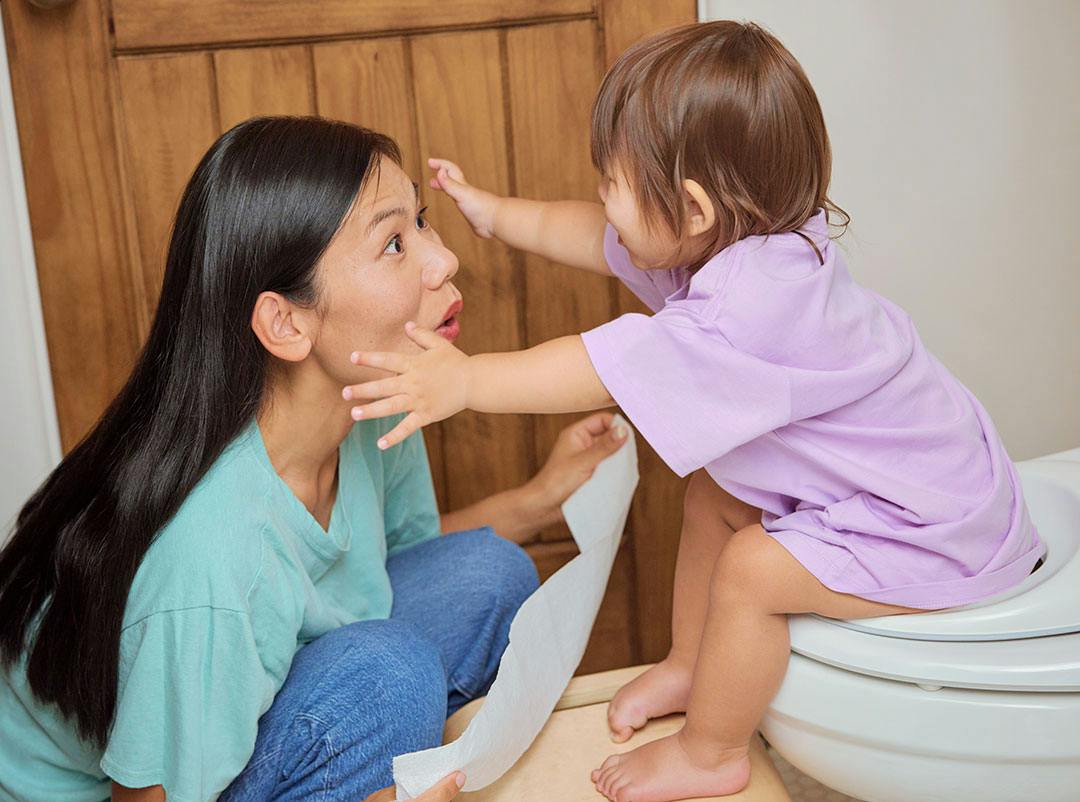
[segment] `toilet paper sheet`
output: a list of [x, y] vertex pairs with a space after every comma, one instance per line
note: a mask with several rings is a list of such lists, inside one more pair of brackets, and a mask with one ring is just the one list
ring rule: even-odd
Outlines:
[[465, 791], [476, 791], [496, 781], [521, 757], [543, 727], [582, 658], [616, 556], [638, 476], [636, 446], [632, 428], [618, 415], [614, 421], [628, 432], [626, 444], [597, 466], [593, 476], [562, 505], [562, 512], [581, 553], [555, 573], [523, 603], [511, 625], [508, 645], [482, 708], [457, 740], [441, 747], [399, 756], [392, 761], [398, 800], [412, 799], [457, 769], [466, 773]]

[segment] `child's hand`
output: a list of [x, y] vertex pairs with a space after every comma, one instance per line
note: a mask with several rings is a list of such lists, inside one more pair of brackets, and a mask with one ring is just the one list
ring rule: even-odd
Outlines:
[[354, 352], [350, 358], [354, 364], [379, 368], [399, 375], [388, 378], [345, 387], [342, 394], [345, 399], [371, 399], [373, 403], [351, 408], [353, 420], [381, 418], [405, 412], [411, 413], [378, 442], [379, 449], [385, 449], [400, 442], [423, 426], [449, 417], [467, 407], [467, 365], [469, 357], [438, 334], [410, 322], [406, 324], [407, 335], [424, 350], [418, 355], [381, 352]]
[[494, 234], [495, 213], [499, 198], [492, 193], [474, 187], [467, 183], [460, 168], [452, 162], [443, 159], [429, 158], [428, 165], [435, 171], [435, 176], [428, 181], [432, 188], [441, 190], [452, 198], [477, 235], [484, 238], [491, 238]]

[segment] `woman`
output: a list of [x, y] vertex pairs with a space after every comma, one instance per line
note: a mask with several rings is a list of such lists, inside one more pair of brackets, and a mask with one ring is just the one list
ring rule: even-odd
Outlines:
[[[593, 416], [565, 431], [546, 466], [531, 483], [439, 518], [421, 436], [383, 453], [375, 445], [390, 424], [352, 421], [339, 388], [376, 375], [349, 363], [352, 349], [413, 351], [402, 324], [413, 319], [456, 338], [461, 297], [451, 282], [458, 264], [426, 221], [393, 141], [369, 130], [317, 119], [267, 118], [245, 122], [223, 135], [200, 162], [181, 200], [167, 259], [163, 289], [150, 336], [130, 379], [90, 435], [72, 451], [21, 510], [13, 537], [0, 555], [0, 651], [7, 669], [0, 684], [0, 800], [103, 800], [357, 800], [391, 783], [391, 756], [437, 745], [447, 713], [486, 690], [498, 665], [512, 616], [537, 583], [534, 567], [516, 544], [557, 518], [559, 505], [619, 443], [607, 416]], [[435, 793], [453, 793], [451, 777]]]

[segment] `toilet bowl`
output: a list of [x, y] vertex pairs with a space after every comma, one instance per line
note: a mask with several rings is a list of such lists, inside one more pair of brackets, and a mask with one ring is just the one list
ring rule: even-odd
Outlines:
[[1043, 565], [1018, 586], [983, 602], [946, 612], [841, 621], [812, 616], [790, 617], [792, 655], [784, 682], [760, 726], [770, 744], [800, 770], [835, 789], [868, 802], [1080, 802], [1080, 448], [1017, 464], [1031, 517], [1048, 547]]

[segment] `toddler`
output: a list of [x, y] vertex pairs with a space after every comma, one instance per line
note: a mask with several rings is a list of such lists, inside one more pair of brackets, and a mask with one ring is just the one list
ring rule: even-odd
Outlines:
[[608, 759], [592, 775], [598, 790], [614, 802], [650, 802], [735, 793], [749, 782], [749, 741], [785, 673], [789, 652], [787, 614], [808, 612], [844, 619], [939, 609], [976, 602], [1010, 588], [1029, 574], [1045, 549], [1023, 503], [1016, 472], [983, 406], [926, 350], [903, 310], [854, 281], [829, 234], [829, 218], [848, 219], [828, 198], [831, 153], [819, 102], [801, 67], [777, 39], [756, 25], [722, 21], [677, 28], [635, 45], [621, 57], [604, 80], [592, 113], [592, 156], [601, 175], [600, 204], [500, 198], [469, 184], [455, 163], [434, 158], [432, 186], [449, 194], [479, 235], [624, 282], [655, 314], [628, 314], [580, 335], [558, 338], [521, 352], [467, 356], [430, 331], [408, 326], [416, 354], [354, 353], [354, 363], [386, 369], [391, 377], [344, 389], [356, 418], [409, 413], [379, 446], [390, 447], [419, 427], [461, 411], [555, 413], [619, 406], [668, 465], [680, 476], [690, 474], [676, 572], [672, 649], [666, 659], [620, 691], [608, 708], [612, 738], [621, 743], [652, 717], [686, 711], [681, 732]]

